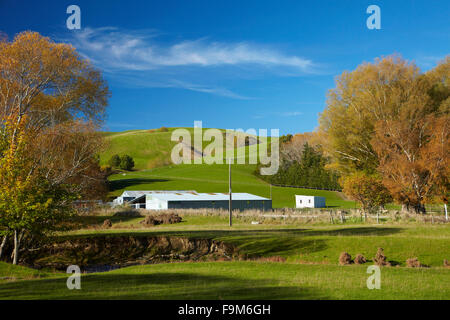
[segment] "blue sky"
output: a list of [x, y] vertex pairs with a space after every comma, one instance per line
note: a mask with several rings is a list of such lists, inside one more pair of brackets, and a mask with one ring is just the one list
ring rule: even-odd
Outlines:
[[[105, 130], [116, 131], [162, 127], [193, 126], [194, 120], [203, 120], [203, 127], [235, 128], [278, 128], [282, 134], [310, 131], [317, 127], [318, 116], [325, 106], [327, 90], [334, 87], [334, 78], [346, 70], [353, 70], [360, 63], [385, 55], [396, 53], [416, 62], [423, 71], [431, 68], [450, 51], [450, 0], [406, 1], [352, 0], [330, 1], [234, 1], [230, 0], [188, 1], [44, 1], [24, 1], [0, 0], [0, 29], [12, 39], [16, 33], [26, 30], [37, 31], [57, 41], [70, 42], [104, 72], [112, 93]], [[81, 9], [81, 30], [67, 30], [66, 25], [66, 7], [76, 3]], [[366, 26], [366, 8], [373, 3], [381, 8], [381, 30], [369, 30]]]

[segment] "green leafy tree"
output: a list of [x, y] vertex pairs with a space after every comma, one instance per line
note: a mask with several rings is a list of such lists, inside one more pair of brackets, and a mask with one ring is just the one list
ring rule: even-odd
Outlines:
[[11, 117], [0, 125], [0, 229], [3, 235], [2, 248], [9, 236], [13, 236], [14, 248], [12, 257], [14, 265], [18, 263], [20, 247], [25, 236], [34, 235], [44, 235], [58, 229], [58, 223], [65, 219], [70, 214], [69, 205], [74, 198], [60, 186], [53, 185], [46, 179], [39, 167], [36, 166], [27, 146], [32, 143], [32, 138], [26, 130], [26, 117], [22, 117], [21, 123], [16, 124]]
[[115, 154], [109, 159], [108, 163], [112, 168], [116, 168], [120, 167], [121, 161], [121, 159], [119, 155]]
[[135, 164], [133, 159], [131, 156], [127, 155], [124, 155], [120, 157], [120, 167], [122, 170], [126, 170], [128, 171], [132, 170]]
[[343, 192], [350, 198], [358, 202], [361, 206], [361, 207], [367, 219], [367, 213], [392, 201], [392, 198], [389, 192], [383, 184], [380, 178], [372, 175], [368, 175], [362, 172], [358, 172], [342, 179]]

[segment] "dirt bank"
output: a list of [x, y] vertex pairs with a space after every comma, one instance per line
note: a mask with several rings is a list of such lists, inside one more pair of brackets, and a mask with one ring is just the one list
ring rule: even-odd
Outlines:
[[112, 269], [131, 265], [178, 261], [230, 260], [238, 256], [237, 250], [232, 246], [219, 241], [208, 239], [192, 239], [180, 237], [169, 237], [163, 236], [159, 237], [137, 236], [98, 236], [87, 238], [75, 238], [41, 246], [23, 253], [21, 263], [34, 268], [53, 268], [64, 271], [70, 265], [78, 265], [83, 270]]

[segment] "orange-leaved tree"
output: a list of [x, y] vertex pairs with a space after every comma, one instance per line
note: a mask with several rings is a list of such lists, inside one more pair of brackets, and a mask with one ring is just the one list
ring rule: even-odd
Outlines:
[[[56, 221], [49, 218], [40, 221], [36, 217], [70, 206], [74, 198], [94, 194], [93, 189], [105, 191], [105, 177], [98, 166], [98, 154], [102, 146], [102, 139], [96, 131], [104, 119], [108, 99], [110, 92], [99, 70], [95, 69], [90, 62], [80, 56], [72, 46], [64, 43], [56, 43], [38, 33], [26, 31], [19, 34], [10, 42], [0, 38], [0, 114], [1, 130], [5, 131], [3, 144], [10, 157], [3, 157], [2, 161], [9, 159], [9, 163], [3, 163], [3, 172], [10, 170], [18, 177], [17, 183], [26, 183], [15, 186], [13, 180], [7, 180], [2, 202], [5, 207], [12, 203], [17, 209], [23, 204], [29, 207], [21, 207], [20, 214], [4, 215], [5, 219], [0, 219], [0, 229], [4, 234], [2, 245], [6, 242], [7, 236], [15, 233], [11, 219], [16, 219], [15, 223], [21, 226], [17, 239], [21, 239], [21, 234], [31, 236], [50, 230], [56, 226]], [[19, 170], [22, 161], [26, 161], [27, 170]], [[17, 188], [23, 188], [23, 192], [6, 191]], [[17, 262], [18, 250], [15, 249], [14, 261]], [[26, 175], [28, 169], [34, 174]]]

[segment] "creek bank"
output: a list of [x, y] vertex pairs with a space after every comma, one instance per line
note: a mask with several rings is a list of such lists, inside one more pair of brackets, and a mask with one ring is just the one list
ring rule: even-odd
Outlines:
[[183, 261], [200, 261], [231, 260], [239, 257], [238, 250], [233, 246], [223, 242], [210, 239], [197, 239], [182, 237], [156, 236], [97, 236], [93, 237], [68, 239], [43, 245], [23, 253], [21, 259], [21, 264], [37, 269], [48, 268], [64, 271], [70, 265], [78, 265], [82, 271], [88, 272], [107, 271], [133, 265]]

